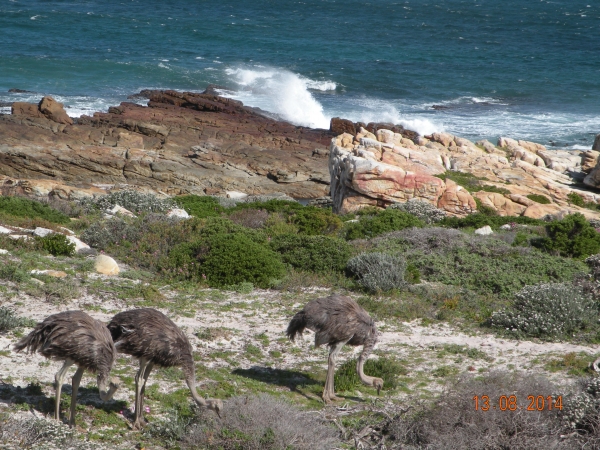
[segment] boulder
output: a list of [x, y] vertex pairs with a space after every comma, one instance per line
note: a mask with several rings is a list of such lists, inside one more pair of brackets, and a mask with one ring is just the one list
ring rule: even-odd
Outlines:
[[13, 233], [13, 230], [6, 228], [2, 226], [0, 226], [0, 234], [9, 234]]
[[502, 194], [498, 193], [482, 191], [478, 191], [473, 195], [480, 200], [482, 205], [491, 208], [501, 216], [519, 216], [527, 207], [518, 203], [517, 203], [506, 197]]
[[118, 275], [120, 271], [119, 267], [115, 260], [111, 257], [103, 254], [101, 254], [96, 257], [95, 262], [95, 268], [96, 272], [106, 275]]
[[345, 119], [340, 118], [336, 117], [330, 120], [330, 131], [337, 135], [347, 133], [352, 135], [356, 135], [356, 129], [355, 125], [352, 121]]
[[113, 208], [108, 211], [110, 214], [115, 215], [119, 215], [131, 217], [136, 217], [135, 214], [119, 205], [115, 205]]
[[68, 116], [63, 107], [63, 104], [58, 102], [51, 97], [45, 95], [41, 100], [38, 106], [40, 112], [48, 119], [58, 123], [72, 125], [74, 121]]
[[69, 241], [75, 245], [75, 252], [79, 254], [88, 254], [92, 252], [92, 250], [90, 246], [79, 239], [77, 237], [69, 235], [70, 236], [66, 236]]
[[190, 218], [190, 215], [183, 209], [175, 208], [168, 211], [167, 214], [168, 217], [178, 218], [182, 219], [186, 219]]
[[478, 235], [489, 235], [493, 234], [493, 231], [489, 225], [487, 225], [485, 226], [475, 230], [474, 233]]
[[597, 135], [596, 136], [591, 150], [600, 151], [600, 134], [599, 134]]
[[44, 237], [54, 233], [56, 232], [53, 230], [41, 227], [36, 227], [33, 232], [33, 235], [40, 237]]

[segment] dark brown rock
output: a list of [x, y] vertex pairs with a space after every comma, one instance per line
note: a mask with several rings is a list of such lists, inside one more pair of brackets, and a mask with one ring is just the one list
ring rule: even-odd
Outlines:
[[354, 123], [349, 120], [336, 117], [331, 119], [330, 124], [330, 131], [336, 135], [347, 133], [351, 134], [355, 136], [357, 133], [357, 129]]

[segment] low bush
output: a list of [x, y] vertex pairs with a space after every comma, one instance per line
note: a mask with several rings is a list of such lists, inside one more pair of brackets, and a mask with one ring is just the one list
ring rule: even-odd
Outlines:
[[552, 202], [546, 196], [539, 194], [528, 194], [527, 197], [529, 199], [540, 204], [549, 204]]
[[290, 217], [290, 222], [296, 226], [300, 233], [308, 235], [331, 234], [337, 233], [342, 227], [342, 221], [338, 216], [332, 213], [330, 209], [325, 209], [312, 206], [308, 206], [301, 209], [296, 210], [294, 214]]
[[[529, 405], [528, 396], [535, 395], [550, 396], [556, 401], [561, 390], [545, 378], [528, 374], [492, 372], [481, 377], [463, 376], [440, 396], [432, 405], [421, 405], [408, 412], [404, 411], [381, 425], [386, 442], [394, 442], [401, 448], [413, 449], [476, 450], [501, 449], [524, 450], [543, 448], [562, 450], [582, 448], [583, 441], [575, 434], [569, 434], [562, 420], [558, 409], [548, 410], [526, 410]], [[483, 394], [489, 397], [489, 410], [484, 403]], [[500, 401], [501, 396], [507, 396], [502, 409]], [[510, 401], [511, 410], [507, 410]], [[478, 401], [476, 409], [475, 397]]]
[[350, 240], [366, 238], [371, 238], [389, 232], [414, 227], [423, 227], [425, 223], [409, 213], [395, 209], [387, 209], [374, 215], [361, 215], [357, 222], [346, 223], [344, 233], [346, 239]]
[[575, 275], [581, 272], [587, 272], [587, 267], [583, 264], [571, 259], [552, 256], [536, 251], [524, 252], [527, 248], [506, 246], [514, 252], [503, 251], [501, 255], [488, 255], [476, 253], [463, 248], [454, 249], [444, 254], [437, 254], [421, 255], [417, 254], [405, 255], [419, 270], [422, 278], [428, 281], [441, 283], [456, 286], [462, 286], [484, 295], [497, 295], [502, 298], [508, 298], [525, 286], [545, 282], [571, 282]]
[[285, 273], [285, 267], [281, 261], [279, 255], [266, 246], [251, 240], [247, 235], [240, 233], [226, 235], [218, 234], [207, 241], [208, 250], [205, 255], [198, 259], [200, 264], [199, 269], [206, 278], [207, 283], [213, 287], [223, 287], [238, 284], [244, 282], [249, 282], [261, 288], [269, 288], [275, 280], [280, 279]]
[[111, 245], [123, 241], [135, 241], [137, 236], [135, 228], [122, 218], [115, 217], [105, 220], [94, 222], [81, 234], [81, 239], [93, 248], [100, 250], [105, 250]]
[[537, 246], [551, 253], [581, 259], [600, 252], [600, 235], [585, 218], [581, 213], [567, 215], [563, 220], [555, 220], [546, 226], [547, 237], [532, 241], [532, 244]]
[[410, 214], [427, 224], [437, 223], [446, 217], [446, 212], [427, 202], [415, 200], [411, 200], [404, 203], [395, 203], [389, 206], [388, 209], [397, 209]]
[[18, 317], [14, 311], [8, 308], [4, 307], [0, 307], [0, 332], [4, 332], [12, 330], [16, 328], [26, 326], [30, 327], [35, 326], [36, 322], [34, 320]]
[[25, 281], [30, 278], [30, 274], [28, 270], [24, 267], [22, 263], [17, 263], [10, 261], [11, 262], [6, 262], [0, 265], [0, 280], [13, 281], [11, 282], [20, 283]]
[[75, 244], [70, 241], [66, 236], [60, 233], [52, 233], [42, 237], [37, 237], [36, 239], [41, 247], [48, 252], [54, 256], [70, 256], [74, 255], [75, 251]]
[[524, 225], [545, 225], [545, 222], [541, 220], [522, 216], [502, 216], [485, 214], [478, 212], [462, 218], [454, 217], [447, 217], [440, 221], [438, 225], [454, 228], [480, 228], [484, 226], [489, 225], [492, 229], [496, 230], [501, 226], [506, 224], [513, 223]]
[[[382, 378], [384, 382], [382, 390], [394, 390], [398, 385], [397, 377], [400, 375], [406, 375], [408, 372], [406, 368], [400, 364], [397, 360], [385, 357], [380, 357], [376, 359], [368, 359], [364, 365], [364, 373], [370, 376]], [[355, 358], [345, 362], [336, 370], [334, 380], [334, 385], [336, 392], [348, 391], [352, 391], [363, 386], [356, 371], [357, 359]]]
[[404, 287], [406, 283], [404, 277], [406, 266], [406, 261], [402, 256], [383, 253], [364, 253], [353, 258], [348, 261], [347, 268], [354, 276], [358, 278], [358, 283], [367, 290], [373, 292], [383, 292]]
[[121, 190], [91, 199], [85, 199], [81, 201], [83, 207], [88, 210], [98, 210], [103, 211], [111, 209], [115, 206], [118, 205], [136, 214], [149, 213], [149, 212], [158, 213], [165, 213], [174, 206], [174, 202], [170, 199], [166, 198], [160, 198], [152, 194], [146, 194], [133, 190]]
[[239, 225], [249, 228], [256, 229], [264, 227], [270, 215], [268, 211], [260, 209], [246, 209], [242, 210], [236, 211], [229, 215], [229, 219], [233, 222]]
[[227, 401], [221, 419], [217, 421], [214, 416], [203, 412], [199, 419], [189, 428], [181, 444], [184, 449], [229, 450], [243, 449], [248, 450], [280, 450], [284, 449], [305, 450], [327, 450], [340, 447], [337, 430], [320, 419], [319, 415], [301, 410], [285, 401], [264, 394], [257, 397], [235, 397]]
[[216, 198], [208, 196], [188, 195], [175, 197], [173, 200], [178, 207], [185, 210], [189, 214], [196, 217], [201, 218], [216, 216], [218, 216], [225, 211], [225, 208], [221, 206]]
[[282, 277], [285, 273], [285, 269], [278, 255], [271, 250], [249, 239], [243, 234], [226, 235], [219, 235], [210, 240], [209, 249], [205, 257], [201, 260], [200, 269], [205, 276], [209, 285], [215, 287], [223, 287], [247, 282], [262, 288], [270, 287], [274, 281]]
[[575, 206], [584, 207], [585, 203], [585, 201], [583, 197], [579, 194], [575, 192], [570, 192], [567, 196], [568, 201]]
[[70, 218], [66, 215], [52, 208], [46, 204], [37, 201], [24, 198], [16, 197], [0, 196], [0, 214], [11, 216], [21, 217], [31, 219], [41, 219], [58, 224], [65, 224], [70, 223]]
[[345, 268], [352, 251], [351, 246], [341, 239], [325, 236], [314, 236], [292, 235], [287, 234], [283, 235], [274, 236], [270, 242], [271, 249], [280, 254], [283, 262], [297, 269], [321, 273], [332, 271], [341, 271]]
[[515, 295], [511, 308], [493, 313], [490, 319], [490, 324], [495, 327], [506, 329], [517, 334], [535, 337], [558, 337], [568, 335], [585, 328], [597, 322], [599, 315], [598, 308], [593, 300], [572, 284], [553, 283], [529, 286], [525, 287]]

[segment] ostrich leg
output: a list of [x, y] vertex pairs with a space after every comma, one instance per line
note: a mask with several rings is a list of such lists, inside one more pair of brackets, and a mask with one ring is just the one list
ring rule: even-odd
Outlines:
[[83, 367], [78, 367], [78, 368], [72, 379], [72, 387], [71, 406], [70, 413], [69, 426], [72, 427], [75, 425], [75, 420], [77, 397], [79, 385], [84, 371]]
[[141, 397], [139, 402], [140, 406], [140, 418], [144, 425], [148, 422], [146, 420], [144, 417], [144, 400], [145, 388], [147, 381], [148, 378], [153, 368], [154, 364], [151, 362], [149, 362], [144, 372], [143, 379], [143, 384], [141, 390], [140, 397]]
[[336, 359], [341, 349], [347, 341], [343, 341], [334, 344], [330, 346], [330, 351], [328, 361], [328, 370], [324, 389], [322, 398], [327, 405], [332, 401], [339, 400], [339, 398], [335, 396], [334, 387], [334, 380]]
[[69, 368], [74, 362], [68, 359], [64, 363], [60, 370], [56, 373], [55, 378], [55, 392], [56, 390], [55, 399], [55, 419], [60, 421], [60, 403], [62, 386], [67, 372]]
[[149, 363], [145, 358], [139, 358], [140, 368], [136, 375], [135, 380], [136, 388], [135, 397], [135, 401], [134, 422], [132, 427], [135, 431], [141, 429], [143, 425], [141, 419], [141, 415], [140, 411], [142, 406], [140, 405], [142, 396], [141, 394], [143, 385], [143, 377], [146, 368]]

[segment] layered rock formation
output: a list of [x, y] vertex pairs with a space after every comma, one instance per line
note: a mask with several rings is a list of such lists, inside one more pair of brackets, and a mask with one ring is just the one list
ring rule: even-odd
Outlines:
[[327, 167], [328, 145], [333, 133], [327, 130], [313, 130], [270, 119], [236, 101], [208, 94], [184, 93], [172, 91], [143, 91], [143, 95], [149, 99], [148, 107], [126, 102], [106, 113], [95, 113], [92, 117], [82, 116], [73, 123], [60, 104], [47, 96], [38, 104], [14, 103], [11, 115], [0, 115], [0, 185], [5, 193], [19, 193], [37, 196], [56, 195], [67, 199], [104, 193], [108, 188], [134, 186], [147, 190], [172, 195], [188, 193], [222, 195], [227, 191], [237, 191], [249, 194], [267, 194], [280, 192], [296, 198], [316, 198], [328, 194], [329, 175]]
[[[487, 141], [474, 142], [445, 133], [437, 133], [427, 137], [417, 137], [413, 140], [391, 130], [379, 129], [374, 133], [362, 127], [355, 129], [356, 134], [342, 133], [331, 141], [329, 164], [331, 179], [331, 193], [335, 211], [344, 213], [354, 211], [365, 206], [385, 207], [396, 202], [403, 202], [415, 198], [431, 203], [453, 215], [462, 216], [477, 210], [476, 198], [483, 205], [493, 209], [500, 215], [523, 215], [536, 218], [580, 212], [591, 218], [600, 216], [597, 212], [571, 205], [568, 195], [574, 192], [581, 196], [585, 202], [599, 203], [600, 193], [581, 188], [581, 181], [595, 175], [599, 152], [595, 151], [550, 151], [540, 144], [501, 137], [497, 146]], [[482, 189], [469, 191], [443, 175], [447, 171], [462, 172], [473, 175]], [[528, 198], [531, 194], [544, 195], [551, 203], [542, 204]]]

